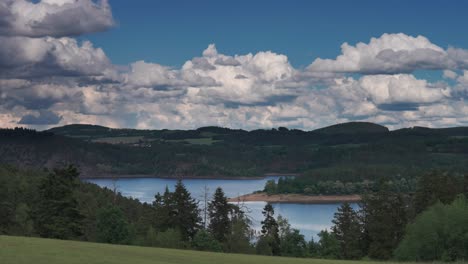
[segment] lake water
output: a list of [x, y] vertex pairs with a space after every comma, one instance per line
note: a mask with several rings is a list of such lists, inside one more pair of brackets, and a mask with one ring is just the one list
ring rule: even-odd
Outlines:
[[[275, 215], [281, 215], [289, 220], [292, 227], [299, 229], [302, 234], [309, 240], [314, 236], [315, 241], [317, 233], [324, 229], [330, 228], [333, 216], [340, 204], [287, 204], [273, 203], [275, 211]], [[176, 180], [172, 179], [150, 178], [133, 178], [131, 179], [119, 179], [115, 181], [108, 179], [88, 179], [87, 181], [94, 183], [102, 187], [106, 187], [112, 189], [115, 185], [120, 193], [126, 196], [136, 198], [143, 202], [151, 203], [154, 199], [154, 195], [159, 192], [162, 193], [167, 185], [172, 192]], [[217, 187], [222, 187], [227, 197], [234, 197], [263, 189], [267, 180], [277, 180], [282, 176], [272, 176], [263, 179], [245, 180], [188, 179], [183, 180], [183, 182], [194, 198], [203, 201], [205, 185], [208, 189], [209, 196], [210, 198]], [[266, 203], [264, 202], [245, 202], [245, 205], [248, 209], [248, 214], [252, 221], [253, 226], [256, 230], [260, 230], [261, 224], [259, 223], [263, 220], [262, 210]], [[354, 209], [358, 207], [357, 204], [353, 204]]]

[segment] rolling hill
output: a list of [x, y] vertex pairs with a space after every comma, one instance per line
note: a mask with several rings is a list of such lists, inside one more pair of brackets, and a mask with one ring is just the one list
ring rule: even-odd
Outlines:
[[152, 130], [116, 129], [92, 125], [69, 125], [40, 132], [26, 129], [0, 129], [0, 164], [8, 164], [30, 168], [50, 168], [71, 163], [78, 165], [82, 173], [82, 177], [131, 176], [136, 175], [166, 177], [259, 177], [267, 173], [294, 173], [343, 180], [352, 177], [375, 179], [379, 177], [401, 175], [411, 178], [413, 173], [434, 168], [447, 169], [465, 172], [468, 167], [468, 128], [462, 127], [436, 129], [417, 127], [389, 131], [386, 127], [375, 124], [362, 122], [352, 122], [309, 131], [305, 131], [281, 127], [276, 129], [262, 129], [249, 131], [216, 127], [205, 127], [194, 130]]

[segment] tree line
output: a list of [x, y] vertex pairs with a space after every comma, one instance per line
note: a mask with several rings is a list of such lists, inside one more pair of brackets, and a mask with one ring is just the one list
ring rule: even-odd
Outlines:
[[[345, 192], [359, 191], [362, 186], [358, 183], [399, 175], [399, 179], [406, 179], [409, 187], [413, 186], [411, 180], [422, 172], [432, 168], [463, 171], [468, 170], [468, 128], [438, 129], [405, 129], [394, 131], [372, 124], [345, 124], [319, 131], [302, 131], [283, 128], [264, 130], [244, 131], [210, 127], [187, 131], [177, 130], [141, 130], [111, 129], [103, 127], [74, 125], [40, 132], [26, 129], [0, 129], [0, 164], [10, 164], [23, 167], [39, 169], [43, 167], [53, 168], [65, 164], [72, 163], [78, 165], [82, 176], [122, 175], [141, 174], [175, 178], [183, 176], [238, 177], [258, 177], [268, 173], [297, 173], [303, 175], [292, 183], [284, 186], [284, 192], [308, 193], [322, 192], [321, 187], [316, 184], [317, 178], [327, 186], [331, 182], [340, 181], [349, 186], [337, 187], [336, 192]], [[126, 138], [141, 138], [145, 146], [133, 146], [134, 144], [114, 144], [98, 143], [99, 139]], [[203, 139], [207, 141], [197, 141], [193, 143], [192, 139]]]
[[204, 212], [185, 187], [182, 181], [178, 181], [173, 192], [168, 188], [162, 193], [158, 193], [151, 204], [141, 203], [137, 200], [124, 197], [114, 190], [102, 189], [95, 185], [79, 181], [79, 171], [72, 165], [50, 171], [20, 170], [14, 167], [0, 166], [0, 234], [32, 236], [89, 241], [211, 251], [284, 256], [338, 259], [357, 259], [368, 258], [384, 260], [389, 259], [412, 260], [442, 260], [447, 261], [462, 260], [468, 257], [468, 214], [468, 177], [435, 171], [422, 175], [413, 193], [395, 191], [386, 181], [381, 181], [379, 187], [364, 194], [362, 202], [357, 210], [347, 203], [341, 204], [334, 216], [332, 229], [320, 231], [317, 241], [307, 241], [297, 229], [292, 228], [285, 218], [275, 215], [274, 207], [269, 203], [264, 207], [260, 233], [254, 231], [246, 210], [242, 204], [229, 203], [222, 189], [217, 187]]

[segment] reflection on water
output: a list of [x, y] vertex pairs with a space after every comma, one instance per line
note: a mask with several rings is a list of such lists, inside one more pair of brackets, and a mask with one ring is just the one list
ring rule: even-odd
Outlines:
[[[273, 204], [275, 211], [275, 215], [281, 215], [289, 220], [292, 227], [300, 230], [309, 241], [313, 235], [316, 240], [316, 234], [322, 230], [330, 227], [332, 218], [339, 204]], [[110, 179], [88, 179], [87, 181], [94, 183], [102, 187], [113, 188], [114, 184], [123, 195], [138, 199], [143, 202], [151, 203], [154, 199], [154, 195], [158, 192], [162, 193], [167, 185], [171, 191], [177, 180], [171, 179], [149, 178], [136, 178], [134, 179], [119, 179], [114, 182]], [[183, 180], [183, 182], [194, 198], [201, 200], [204, 195], [205, 185], [207, 188], [211, 197], [216, 187], [222, 187], [227, 197], [234, 197], [245, 194], [251, 193], [258, 190], [262, 190], [267, 180], [277, 180], [281, 176], [271, 176], [263, 179], [245, 180], [225, 180], [203, 179], [189, 179]], [[260, 230], [260, 223], [263, 218], [262, 210], [266, 203], [264, 202], [246, 202], [245, 205], [248, 209], [248, 214], [252, 221], [253, 226], [256, 230]], [[353, 208], [357, 208], [357, 204], [353, 204]]]

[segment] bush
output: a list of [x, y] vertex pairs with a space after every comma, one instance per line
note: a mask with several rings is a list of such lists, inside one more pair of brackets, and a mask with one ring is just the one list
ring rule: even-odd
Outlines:
[[201, 230], [196, 233], [192, 242], [192, 247], [197, 250], [206, 251], [222, 252], [222, 246], [210, 233], [205, 230]]
[[108, 207], [100, 210], [97, 215], [97, 237], [99, 242], [109, 243], [116, 244], [124, 244], [129, 242], [129, 228], [128, 224], [124, 218], [122, 211], [118, 207], [112, 206]]
[[400, 260], [427, 261], [439, 260], [448, 261], [460, 260], [468, 258], [468, 200], [462, 195], [449, 205], [445, 205], [439, 202], [416, 217], [415, 221], [411, 224], [407, 226], [407, 230], [404, 238], [395, 251], [395, 257]]

